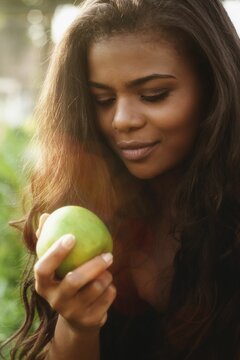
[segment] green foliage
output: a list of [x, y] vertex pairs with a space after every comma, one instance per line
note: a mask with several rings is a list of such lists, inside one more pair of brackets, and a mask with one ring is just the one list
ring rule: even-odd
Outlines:
[[0, 323], [0, 343], [15, 332], [23, 320], [23, 308], [20, 302], [20, 288], [19, 283], [26, 256], [26, 252], [21, 240], [22, 237], [20, 232], [9, 226], [8, 222], [14, 220], [18, 219], [22, 216], [21, 211], [21, 196], [23, 188], [25, 184], [25, 180], [23, 172], [23, 163], [25, 162], [26, 146], [29, 140], [29, 135], [25, 128], [8, 128], [0, 123], [0, 218], [0, 306], [1, 310]]

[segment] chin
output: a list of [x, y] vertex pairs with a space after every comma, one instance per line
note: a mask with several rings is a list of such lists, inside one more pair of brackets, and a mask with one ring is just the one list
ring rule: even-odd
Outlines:
[[125, 165], [132, 176], [142, 180], [147, 180], [154, 179], [161, 176], [169, 174], [177, 174], [180, 170], [181, 166], [179, 166], [179, 164], [172, 163], [166, 164], [158, 164], [163, 166], [161, 166], [155, 167], [157, 166], [148, 166], [141, 164], [136, 164], [133, 166], [128, 166], [130, 165], [125, 163]]
[[135, 177], [142, 180], [146, 180], [153, 179], [163, 174], [169, 170], [150, 169], [135, 169], [128, 167], [127, 167], [129, 172]]

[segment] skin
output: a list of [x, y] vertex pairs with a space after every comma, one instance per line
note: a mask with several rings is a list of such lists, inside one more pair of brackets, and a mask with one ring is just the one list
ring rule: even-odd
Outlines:
[[[55, 274], [56, 269], [75, 244], [74, 234], [66, 234], [57, 241], [36, 263], [34, 267], [36, 291], [48, 301], [51, 306], [61, 314], [64, 318], [68, 319], [69, 325], [72, 329], [80, 332], [84, 329], [92, 331], [102, 326], [106, 320], [106, 307], [110, 305], [116, 294], [114, 287], [111, 285], [112, 281], [112, 274], [107, 270], [112, 263], [112, 257], [103, 254], [92, 259], [66, 275], [63, 280], [56, 279]], [[36, 232], [37, 237], [41, 236], [41, 229], [49, 214], [43, 213], [39, 220], [39, 226]], [[65, 301], [61, 301], [64, 297]]]
[[[164, 37], [156, 39], [136, 34], [128, 34], [101, 40], [91, 46], [89, 53], [89, 84], [96, 106], [98, 126], [111, 148], [124, 163], [129, 172], [137, 178], [149, 181], [160, 195], [166, 188], [168, 196], [181, 175], [181, 165], [190, 152], [196, 138], [201, 116], [201, 83], [196, 72], [187, 57], [179, 54], [173, 44]], [[106, 321], [108, 310], [116, 296], [116, 288], [113, 284], [112, 272], [108, 270], [112, 263], [101, 256], [95, 257], [64, 277], [63, 281], [56, 280], [54, 274], [56, 269], [75, 243], [70, 234], [60, 240], [35, 264], [35, 290], [60, 314], [54, 338], [49, 347], [47, 359], [63, 358], [99, 359], [99, 330]], [[151, 141], [158, 142], [153, 151], [146, 157], [139, 161], [127, 160], [116, 144], [124, 140]], [[146, 270], [140, 269], [132, 275], [139, 293], [154, 305], [154, 289], [147, 290], [141, 279], [148, 282], [149, 276], [156, 271], [154, 256], [147, 254]], [[164, 261], [156, 260], [163, 268], [156, 270], [163, 271], [172, 263], [175, 250], [168, 250], [174, 246], [169, 239], [163, 248]], [[48, 215], [43, 213], [36, 236], [40, 236], [42, 226]], [[152, 74], [161, 74], [157, 77], [136, 83], [136, 79], [152, 76]], [[161, 230], [166, 226], [167, 221], [161, 224]], [[164, 239], [165, 229], [160, 236]], [[135, 85], [129, 83], [135, 81]], [[165, 264], [167, 258], [169, 264]]]
[[[167, 173], [176, 175], [180, 170], [182, 162], [191, 150], [193, 144], [196, 137], [201, 115], [201, 86], [197, 73], [188, 59], [178, 53], [173, 43], [168, 41], [164, 37], [152, 40], [149, 36], [142, 36], [134, 34], [126, 34], [99, 41], [91, 47], [89, 54], [89, 74], [91, 91], [95, 101], [98, 118], [98, 126], [112, 149], [124, 163], [131, 174], [141, 179], [155, 179], [162, 175]], [[117, 145], [121, 140], [128, 140], [159, 141], [158, 145], [150, 155], [141, 161], [134, 161], [124, 158]], [[130, 87], [129, 83], [137, 79], [152, 75], [153, 74], [160, 74], [163, 78], [152, 79]]]
[[[96, 107], [98, 127], [113, 151], [121, 160], [132, 175], [149, 183], [155, 191], [162, 217], [153, 220], [153, 227], [158, 239], [158, 244], [161, 249], [161, 254], [155, 253], [151, 243], [146, 243], [146, 249], [140, 249], [137, 245], [131, 257], [144, 265], [126, 274], [126, 283], [131, 279], [139, 297], [160, 310], [164, 310], [167, 304], [170, 286], [173, 275], [173, 263], [176, 252], [179, 248], [179, 244], [175, 239], [168, 236], [170, 221], [170, 215], [169, 208], [176, 184], [181, 181], [182, 165], [191, 151], [197, 136], [203, 109], [202, 85], [195, 67], [191, 60], [180, 51], [172, 41], [168, 40], [166, 36], [152, 37], [148, 35], [137, 34], [124, 34], [101, 40], [94, 44], [89, 51], [89, 84], [92, 96]], [[158, 142], [153, 151], [147, 156], [140, 160], [127, 159], [117, 145], [118, 141], [132, 141], [141, 141]], [[161, 294], [161, 299], [157, 297], [156, 293]], [[153, 274], [160, 274], [155, 279]], [[118, 279], [114, 276], [116, 285]]]
[[[66, 234], [57, 241], [36, 263], [34, 268], [35, 284], [35, 289], [59, 314], [54, 336], [50, 343], [46, 347], [46, 360], [58, 359], [63, 360], [67, 358], [73, 359], [92, 360], [100, 360], [99, 333], [100, 329], [105, 323], [107, 319], [107, 311], [114, 300], [116, 296], [116, 290], [114, 285], [112, 285], [112, 275], [109, 269], [112, 263], [112, 258], [103, 256], [103, 254], [92, 259], [65, 276], [63, 280], [60, 281], [55, 278], [55, 271], [59, 265], [71, 250], [74, 245], [74, 236], [70, 234]], [[46, 213], [41, 215], [39, 222], [39, 226], [36, 233], [37, 237], [41, 236], [41, 229], [49, 214]]]

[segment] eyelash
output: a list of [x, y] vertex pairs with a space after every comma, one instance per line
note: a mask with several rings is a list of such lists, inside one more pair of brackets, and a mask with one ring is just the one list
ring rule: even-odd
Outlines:
[[113, 99], [101, 100], [97, 100], [95, 97], [94, 100], [97, 105], [98, 106], [105, 107], [110, 106], [111, 102], [112, 104]]
[[[164, 99], [168, 96], [169, 92], [167, 91], [156, 95], [150, 96], [146, 96], [142, 95], [141, 97], [144, 101], [149, 102], [156, 102], [160, 101]], [[114, 99], [101, 100], [97, 100], [95, 97], [95, 103], [96, 101], [97, 105], [104, 107], [110, 106]]]
[[144, 100], [149, 102], [153, 102], [165, 99], [168, 95], [169, 93], [170, 92], [166, 91], [164, 92], [163, 92], [159, 94], [151, 96], [143, 96], [142, 94], [142, 99], [144, 99]]

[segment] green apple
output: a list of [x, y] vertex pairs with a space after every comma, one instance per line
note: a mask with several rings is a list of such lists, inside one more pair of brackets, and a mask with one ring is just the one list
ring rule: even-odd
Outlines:
[[102, 221], [97, 215], [85, 208], [78, 206], [64, 206], [51, 213], [43, 225], [36, 247], [36, 252], [39, 259], [49, 248], [55, 242], [62, 236], [66, 234], [72, 234], [76, 237], [76, 242], [73, 248], [57, 269], [56, 273], [58, 277], [63, 278], [68, 272], [73, 270], [85, 262], [98, 255], [104, 252], [112, 252], [113, 247], [113, 243], [111, 235], [105, 224]]

